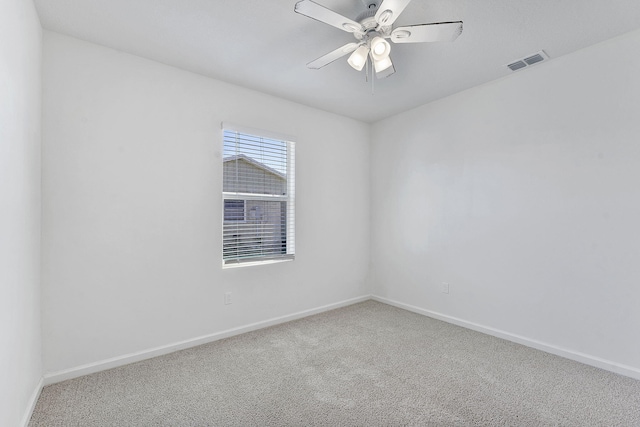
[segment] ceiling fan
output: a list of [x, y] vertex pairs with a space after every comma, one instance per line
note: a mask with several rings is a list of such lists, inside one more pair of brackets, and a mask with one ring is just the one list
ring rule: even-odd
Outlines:
[[345, 45], [307, 64], [309, 69], [319, 69], [350, 53], [347, 63], [357, 71], [361, 71], [371, 58], [377, 79], [387, 77], [394, 73], [395, 69], [390, 57], [391, 46], [386, 39], [390, 39], [393, 43], [411, 43], [453, 41], [462, 33], [463, 21], [423, 24], [393, 28], [393, 24], [411, 0], [376, 0], [363, 0], [368, 8], [353, 20], [343, 16], [310, 0], [297, 1], [295, 8], [295, 12], [353, 34], [356, 41]]

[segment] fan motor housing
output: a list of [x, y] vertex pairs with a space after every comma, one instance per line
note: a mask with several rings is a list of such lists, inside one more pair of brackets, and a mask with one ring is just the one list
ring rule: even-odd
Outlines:
[[[375, 31], [378, 26], [378, 24], [375, 19], [375, 15], [377, 11], [377, 4], [375, 7], [371, 9], [366, 10], [356, 17], [355, 21], [359, 22], [363, 26], [365, 30], [365, 34], [359, 33], [353, 33], [355, 37], [359, 40], [367, 39], [370, 32]], [[381, 36], [385, 37], [390, 34], [391, 26], [386, 26], [381, 28], [377, 31]]]

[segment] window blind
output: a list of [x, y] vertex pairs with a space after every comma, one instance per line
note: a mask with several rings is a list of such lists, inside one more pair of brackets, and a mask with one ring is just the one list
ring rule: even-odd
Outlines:
[[293, 258], [295, 253], [295, 160], [294, 143], [290, 141], [246, 133], [231, 129], [223, 129], [223, 261], [224, 265], [252, 262]]

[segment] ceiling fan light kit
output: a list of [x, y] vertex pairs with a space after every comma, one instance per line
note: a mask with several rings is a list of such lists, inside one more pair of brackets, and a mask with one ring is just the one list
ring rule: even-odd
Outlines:
[[356, 70], [360, 72], [366, 63], [367, 57], [369, 52], [366, 46], [362, 45], [352, 53], [348, 60], [348, 64]]
[[390, 44], [380, 36], [376, 36], [371, 40], [370, 45], [372, 57], [376, 60], [380, 60], [388, 57], [390, 53]]
[[374, 66], [376, 73], [379, 73], [387, 69], [392, 66], [392, 63], [389, 57], [388, 57], [377, 60], [374, 59]]
[[391, 46], [386, 39], [390, 39], [393, 43], [415, 43], [449, 41], [453, 41], [462, 33], [463, 21], [458, 21], [415, 25], [411, 26], [392, 28], [394, 22], [411, 0], [383, 0], [381, 4], [373, 3], [369, 4], [367, 9], [354, 20], [345, 17], [310, 0], [302, 0], [295, 3], [295, 12], [350, 33], [357, 39], [356, 43], [349, 43], [307, 64], [308, 68], [319, 69], [347, 54], [351, 53], [347, 61], [350, 66], [358, 71], [362, 70], [370, 58], [377, 78], [384, 78], [396, 73], [390, 57]]

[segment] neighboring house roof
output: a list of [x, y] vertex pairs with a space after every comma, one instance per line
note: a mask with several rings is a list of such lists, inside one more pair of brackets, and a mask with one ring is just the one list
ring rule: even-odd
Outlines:
[[242, 160], [250, 164], [276, 176], [281, 179], [286, 180], [286, 175], [250, 157], [243, 154], [232, 156], [224, 158], [223, 162], [226, 163], [231, 161]]

